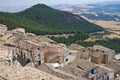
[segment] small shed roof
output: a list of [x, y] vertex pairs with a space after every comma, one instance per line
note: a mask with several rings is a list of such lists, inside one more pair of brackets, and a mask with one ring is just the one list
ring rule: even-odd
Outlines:
[[44, 36], [38, 36], [37, 40], [39, 41], [37, 42], [43, 42], [43, 41], [48, 43], [55, 44], [56, 44], [56, 42]]
[[18, 32], [25, 33], [25, 29], [23, 28], [15, 28], [17, 29], [13, 29], [12, 32]]
[[8, 27], [7, 26], [2, 24], [0, 24], [0, 29], [4, 29]]
[[120, 71], [120, 65], [119, 64], [114, 62], [115, 61], [109, 61], [111, 62], [107, 65], [105, 66], [115, 71], [116, 72]]
[[68, 48], [72, 50], [80, 50], [84, 48], [83, 46], [76, 44], [71, 44]]
[[81, 61], [80, 61], [78, 66], [82, 67], [85, 71], [88, 71], [96, 67], [97, 66], [89, 61], [81, 59]]
[[101, 57], [101, 53], [99, 52], [95, 52], [91, 53], [91, 56], [93, 56], [97, 58]]
[[110, 50], [112, 50], [112, 49], [99, 45], [94, 45], [93, 48], [93, 50], [101, 50], [106, 52]]
[[47, 58], [49, 57], [52, 58], [51, 56], [53, 56], [54, 59], [55, 55], [58, 55], [58, 57], [60, 53], [56, 51], [48, 51], [44, 53], [44, 57]]

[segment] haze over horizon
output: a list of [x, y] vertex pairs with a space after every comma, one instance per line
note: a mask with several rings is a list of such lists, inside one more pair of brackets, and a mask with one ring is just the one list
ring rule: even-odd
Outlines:
[[[11, 0], [13, 1], [9, 0], [1, 0], [0, 2], [0, 6], [5, 6], [3, 7], [10, 6], [29, 6], [27, 5], [31, 6], [37, 4], [45, 4], [50, 6], [62, 4], [88, 4], [101, 2], [114, 1], [112, 0]], [[114, 0], [116, 1], [120, 1], [120, 0]]]
[[1, 0], [0, 3], [0, 11], [3, 12], [16, 12], [23, 11], [23, 10], [28, 8], [34, 5], [39, 4], [44, 4], [52, 7], [57, 5], [64, 4], [72, 5], [81, 4], [92, 4], [102, 2], [106, 2], [110, 1], [115, 2], [113, 1], [117, 2], [116, 1], [120, 1], [120, 0], [113, 0], [115, 1], [112, 0], [10, 0], [12, 1], [8, 0]]

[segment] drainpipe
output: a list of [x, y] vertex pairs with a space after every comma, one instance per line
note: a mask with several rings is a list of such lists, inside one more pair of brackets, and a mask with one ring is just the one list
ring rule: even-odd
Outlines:
[[13, 58], [12, 53], [11, 51], [10, 58], [10, 65], [13, 65]]
[[10, 58], [11, 64], [12, 66], [14, 63], [13, 59], [15, 56], [15, 52], [12, 50]]

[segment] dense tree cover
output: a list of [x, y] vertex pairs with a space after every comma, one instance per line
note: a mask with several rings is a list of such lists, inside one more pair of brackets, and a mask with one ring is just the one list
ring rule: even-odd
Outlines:
[[78, 42], [78, 44], [79, 44], [86, 47], [96, 45], [96, 44], [104, 46], [112, 49], [116, 51], [116, 52], [120, 52], [120, 39], [116, 38], [112, 39], [108, 39], [104, 40], [98, 40], [94, 42]]
[[69, 36], [68, 38], [62, 37], [50, 37], [50, 38], [59, 43], [63, 43], [67, 45], [69, 45], [73, 43], [76, 43], [85, 47], [91, 47], [95, 45], [101, 45], [105, 47], [110, 48], [116, 51], [116, 52], [120, 52], [120, 39], [119, 38], [109, 39], [110, 38], [103, 40], [98, 40], [94, 42], [87, 42], [83, 41], [87, 39], [88, 37], [89, 39], [89, 36], [81, 32], [82, 33], [75, 33], [75, 35], [73, 36]]
[[55, 34], [72, 33], [78, 31], [83, 31], [88, 33], [90, 32], [94, 32], [103, 30], [104, 29], [99, 26], [89, 22], [80, 17], [76, 15], [74, 15], [68, 12], [65, 12], [53, 9], [43, 4], [39, 4], [37, 5], [36, 5], [21, 12], [15, 13], [6, 13], [0, 12], [0, 23], [3, 24], [7, 25], [9, 29], [13, 29], [19, 27], [25, 28], [27, 32], [31, 32], [37, 34]]
[[70, 36], [66, 38], [67, 37], [48, 37], [55, 41], [59, 43], [63, 43], [67, 45], [72, 44], [70, 43], [75, 43], [79, 41], [81, 42], [82, 41], [90, 37], [86, 34], [82, 32], [78, 32], [73, 35], [75, 36]]

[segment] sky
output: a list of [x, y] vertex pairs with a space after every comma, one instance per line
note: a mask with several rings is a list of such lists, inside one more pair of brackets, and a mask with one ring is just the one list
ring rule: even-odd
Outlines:
[[[32, 5], [40, 3], [48, 5], [52, 5], [65, 4], [82, 4], [93, 3], [100, 2], [113, 1], [117, 1], [115, 0], [0, 0], [0, 6], [14, 6], [27, 5]], [[116, 0], [119, 1], [120, 1], [120, 0]]]

